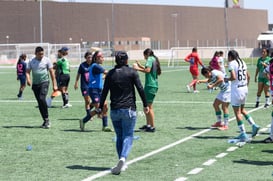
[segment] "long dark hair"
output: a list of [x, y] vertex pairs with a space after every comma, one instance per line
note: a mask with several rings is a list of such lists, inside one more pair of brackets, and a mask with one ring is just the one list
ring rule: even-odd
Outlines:
[[103, 55], [102, 54], [100, 51], [95, 51], [95, 52], [92, 57], [92, 61], [91, 64], [96, 63], [97, 63], [97, 58]]
[[22, 60], [26, 60], [26, 54], [21, 54], [19, 57], [18, 62], [17, 60], [17, 64], [21, 62]]
[[153, 56], [156, 60], [156, 64], [157, 68], [156, 66], [157, 75], [161, 75], [161, 68], [159, 60], [157, 56], [155, 56], [153, 51], [151, 50], [153, 49], [148, 48], [144, 50], [143, 54], [147, 56]]
[[231, 59], [236, 61], [240, 67], [241, 64], [242, 68], [244, 68], [243, 60], [240, 58], [238, 52], [234, 50], [230, 50], [228, 53], [228, 57], [231, 57]]

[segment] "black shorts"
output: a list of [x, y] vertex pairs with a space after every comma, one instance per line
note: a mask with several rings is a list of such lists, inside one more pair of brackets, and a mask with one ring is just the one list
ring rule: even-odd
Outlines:
[[61, 87], [68, 87], [70, 80], [70, 75], [68, 74], [62, 74], [60, 75], [59, 76], [59, 81], [58, 86]]

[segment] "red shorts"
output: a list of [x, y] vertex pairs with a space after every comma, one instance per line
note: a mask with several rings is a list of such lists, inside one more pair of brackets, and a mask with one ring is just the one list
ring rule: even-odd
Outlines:
[[190, 67], [190, 71], [193, 77], [194, 76], [198, 76], [199, 74], [199, 70], [195, 68]]

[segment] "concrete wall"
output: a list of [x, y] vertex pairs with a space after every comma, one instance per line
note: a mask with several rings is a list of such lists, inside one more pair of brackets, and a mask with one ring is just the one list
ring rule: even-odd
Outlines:
[[[153, 41], [162, 41], [161, 46], [162, 50], [168, 48], [166, 44], [174, 44], [175, 34], [175, 20], [176, 22], [176, 38], [180, 42], [180, 46], [187, 46], [187, 42], [191, 42], [190, 47], [195, 46], [204, 46], [208, 41], [212, 42], [217, 40], [223, 44], [226, 39], [225, 24], [225, 17], [224, 8], [187, 7], [183, 6], [135, 5], [115, 4], [112, 13], [112, 4], [82, 3], [73, 3], [43, 2], [43, 42], [56, 43], [79, 43], [82, 41], [106, 41], [115, 37], [149, 37]], [[39, 2], [26, 2], [0, 1], [0, 44], [11, 43], [25, 43], [40, 42]], [[227, 10], [227, 14], [228, 36], [231, 43], [237, 40], [242, 40], [246, 42], [254, 42], [260, 32], [268, 29], [267, 11], [263, 10], [251, 10], [234, 8]], [[174, 13], [178, 14], [176, 18], [171, 15]], [[251, 47], [254, 47], [253, 43], [249, 43]]]

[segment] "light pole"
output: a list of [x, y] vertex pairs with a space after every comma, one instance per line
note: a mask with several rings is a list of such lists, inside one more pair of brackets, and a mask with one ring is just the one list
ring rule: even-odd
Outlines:
[[174, 19], [174, 47], [178, 46], [177, 45], [177, 19], [178, 13], [172, 13], [171, 15]]
[[43, 43], [43, 15], [42, 8], [43, 10], [42, 5], [42, 0], [40, 0], [40, 43]]
[[9, 42], [9, 38], [10, 38], [8, 34], [6, 37], [6, 43], [8, 46]]

